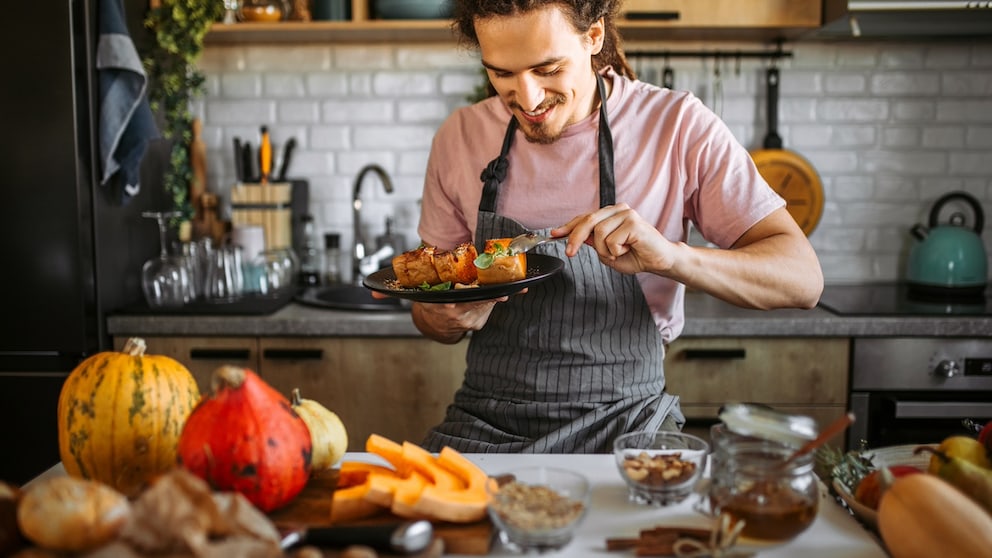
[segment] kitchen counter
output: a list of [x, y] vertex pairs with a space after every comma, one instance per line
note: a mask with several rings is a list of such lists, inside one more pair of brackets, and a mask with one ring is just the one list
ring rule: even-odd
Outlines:
[[[606, 552], [605, 539], [613, 537], [636, 537], [640, 530], [662, 525], [679, 526], [710, 527], [711, 520], [693, 509], [695, 496], [675, 506], [656, 507], [633, 504], [628, 501], [626, 484], [620, 478], [613, 455], [465, 454], [488, 474], [497, 475], [512, 468], [542, 465], [553, 466], [583, 472], [592, 482], [592, 497], [588, 514], [573, 541], [560, 551], [542, 555], [547, 557], [564, 556], [578, 558], [602, 556], [624, 557], [632, 553]], [[875, 536], [863, 528], [821, 485], [821, 500], [817, 518], [809, 529], [785, 545], [763, 548], [760, 553], [761, 558], [808, 556], [842, 556], [846, 558], [884, 558], [886, 554]], [[347, 453], [344, 460], [384, 463], [377, 456], [363, 453]], [[490, 555], [509, 556], [514, 554], [496, 542]], [[60, 463], [41, 476], [65, 474]]]
[[[701, 293], [689, 293], [686, 298], [686, 325], [682, 337], [891, 337], [908, 336], [985, 337], [992, 331], [992, 316], [840, 316], [819, 307], [809, 310], [781, 310], [763, 311], [738, 308]], [[109, 335], [186, 336], [321, 337], [348, 336], [420, 337], [408, 312], [358, 311], [337, 311], [291, 303], [272, 314], [265, 316], [151, 315], [123, 314], [109, 316], [107, 324]]]

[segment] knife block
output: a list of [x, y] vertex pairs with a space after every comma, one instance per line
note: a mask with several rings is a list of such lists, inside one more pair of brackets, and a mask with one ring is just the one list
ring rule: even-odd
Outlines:
[[240, 183], [233, 185], [230, 192], [231, 200], [231, 218], [233, 226], [257, 225], [262, 227], [264, 232], [264, 245], [266, 250], [285, 248], [292, 248], [292, 184], [288, 182], [280, 183]]

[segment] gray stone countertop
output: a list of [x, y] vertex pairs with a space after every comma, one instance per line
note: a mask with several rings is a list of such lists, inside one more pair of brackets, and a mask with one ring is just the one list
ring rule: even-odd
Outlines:
[[[738, 308], [701, 293], [689, 293], [686, 298], [686, 325], [682, 337], [874, 337], [907, 336], [987, 337], [992, 334], [992, 316], [901, 316], [885, 317], [839, 316], [820, 307], [809, 310], [781, 310], [763, 311]], [[338, 311], [291, 303], [272, 314], [265, 316], [169, 315], [113, 315], [108, 317], [108, 332], [112, 335], [180, 336], [322, 337], [335, 336], [361, 336], [404, 337], [420, 335], [412, 323], [409, 312], [379, 311]]]

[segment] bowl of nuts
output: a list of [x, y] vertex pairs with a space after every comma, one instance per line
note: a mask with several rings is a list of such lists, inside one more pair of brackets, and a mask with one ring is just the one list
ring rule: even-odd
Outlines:
[[501, 543], [512, 550], [523, 552], [541, 552], [557, 550], [571, 542], [576, 529], [586, 515], [590, 497], [590, 484], [586, 477], [580, 473], [558, 468], [538, 466], [514, 469], [496, 477], [501, 482], [488, 484], [487, 489], [490, 493], [489, 515], [500, 531]]
[[693, 491], [703, 472], [710, 445], [701, 438], [682, 432], [663, 431], [653, 432], [641, 431], [622, 435], [614, 441], [614, 455], [621, 476], [629, 486], [629, 500], [639, 503], [658, 505], [671, 505], [685, 500]]

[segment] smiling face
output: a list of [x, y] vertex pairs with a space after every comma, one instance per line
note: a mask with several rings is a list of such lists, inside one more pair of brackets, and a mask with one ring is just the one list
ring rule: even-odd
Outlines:
[[585, 118], [597, 108], [596, 80], [591, 58], [603, 47], [604, 29], [601, 19], [585, 33], [577, 33], [556, 4], [522, 14], [476, 19], [475, 26], [483, 64], [496, 91], [511, 110], [529, 141], [540, 143], [551, 143], [558, 139], [566, 127]]

